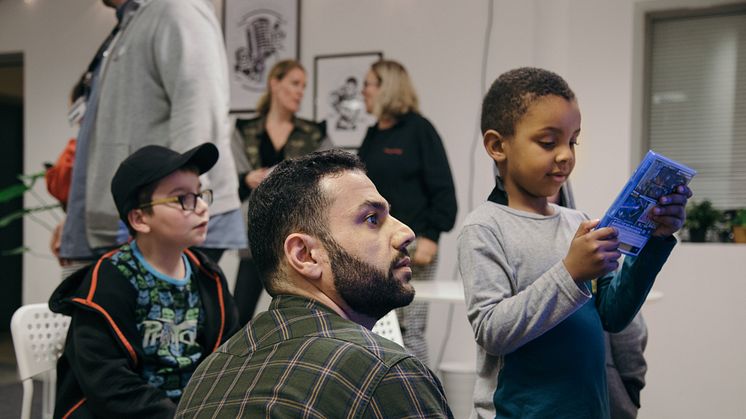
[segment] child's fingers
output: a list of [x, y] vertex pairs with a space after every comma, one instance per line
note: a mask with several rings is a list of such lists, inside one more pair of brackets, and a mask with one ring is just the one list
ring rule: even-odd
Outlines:
[[595, 240], [612, 240], [618, 238], [618, 230], [613, 227], [604, 227], [596, 230], [592, 231], [592, 235], [588, 237]]
[[653, 215], [656, 217], [665, 217], [669, 216], [683, 218], [685, 217], [685, 205], [665, 205], [663, 206], [657, 206], [653, 208]]
[[574, 237], [577, 238], [585, 235], [592, 231], [593, 229], [600, 221], [598, 218], [593, 220], [582, 221], [578, 228]]
[[674, 205], [678, 204], [685, 205], [690, 197], [692, 196], [692, 191], [687, 186], [683, 185], [679, 185], [671, 194], [666, 195], [662, 197], [658, 200], [659, 205]]
[[675, 191], [682, 195], [686, 196], [687, 199], [692, 197], [693, 196], [693, 192], [688, 186], [684, 185], [679, 185], [676, 189]]
[[652, 219], [660, 225], [658, 226], [664, 226], [669, 227], [673, 231], [677, 231], [683, 227], [684, 221], [683, 217], [673, 216], [657, 216]]

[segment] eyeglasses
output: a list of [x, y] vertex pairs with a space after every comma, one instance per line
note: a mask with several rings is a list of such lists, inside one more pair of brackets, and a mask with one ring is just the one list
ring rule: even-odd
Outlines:
[[213, 201], [213, 192], [211, 189], [207, 189], [195, 194], [196, 193], [188, 193], [176, 196], [154, 200], [148, 203], [139, 206], [140, 209], [157, 205], [178, 202], [183, 210], [188, 211], [195, 211], [197, 204], [197, 199], [199, 198], [209, 206]]

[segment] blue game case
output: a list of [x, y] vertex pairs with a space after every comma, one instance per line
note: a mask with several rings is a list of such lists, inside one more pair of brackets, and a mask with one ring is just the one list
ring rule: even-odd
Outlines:
[[695, 170], [687, 166], [672, 160], [651, 150], [646, 155], [602, 219], [596, 228], [609, 226], [614, 227], [619, 231], [620, 251], [626, 255], [637, 256], [657, 226], [649, 217], [649, 213], [656, 204], [660, 197], [672, 193], [675, 187], [682, 184], [687, 185], [696, 174]]

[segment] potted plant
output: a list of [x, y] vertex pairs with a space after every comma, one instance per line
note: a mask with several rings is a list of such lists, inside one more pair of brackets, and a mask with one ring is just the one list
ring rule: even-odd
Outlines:
[[[54, 210], [61, 208], [61, 204], [49, 204], [40, 196], [33, 191], [34, 186], [38, 180], [44, 178], [45, 170], [31, 175], [19, 175], [18, 178], [20, 182], [1, 189], [0, 190], [0, 204], [21, 198], [28, 191], [38, 203], [37, 205], [20, 209], [6, 214], [0, 214], [0, 230], [17, 221], [26, 216], [41, 225], [51, 233], [55, 228], [36, 215], [49, 211], [58, 223], [61, 219]], [[0, 249], [0, 256], [8, 256], [20, 254], [30, 250], [23, 245], [14, 249]]]
[[746, 208], [742, 208], [736, 212], [731, 222], [732, 229], [733, 235], [733, 241], [737, 243], [746, 243]]
[[688, 229], [690, 242], [705, 242], [708, 231], [714, 227], [722, 218], [722, 212], [712, 206], [711, 200], [704, 200], [698, 203], [693, 201], [688, 205], [685, 226]]

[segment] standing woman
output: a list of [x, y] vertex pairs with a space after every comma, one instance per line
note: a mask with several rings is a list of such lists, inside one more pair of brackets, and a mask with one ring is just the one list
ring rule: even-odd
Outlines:
[[[331, 148], [331, 143], [326, 136], [324, 126], [295, 116], [300, 107], [306, 85], [306, 72], [302, 65], [294, 60], [284, 60], [276, 63], [271, 69], [267, 79], [267, 90], [257, 104], [258, 117], [250, 119], [237, 119], [232, 142], [233, 151], [239, 178], [239, 198], [245, 202], [251, 193], [269, 173], [272, 167], [285, 159], [296, 157], [321, 149]], [[262, 285], [255, 265], [247, 248], [242, 253], [234, 292], [236, 303], [239, 309], [239, 319], [242, 325], [247, 323], [252, 317], [258, 300], [262, 291]]]
[[[419, 113], [417, 96], [406, 70], [400, 63], [383, 59], [373, 64], [366, 76], [363, 92], [367, 111], [376, 117], [377, 123], [369, 128], [359, 150], [359, 156], [366, 165], [369, 177], [382, 195], [390, 203], [392, 215], [412, 228], [418, 237], [409, 249], [413, 264], [413, 280], [433, 280], [436, 272], [438, 241], [441, 232], [448, 231], [454, 226], [457, 210], [457, 205], [453, 181], [445, 149], [439, 136], [432, 124]], [[405, 347], [425, 363], [429, 363], [425, 335], [428, 303], [414, 302], [408, 306], [397, 310]]]

